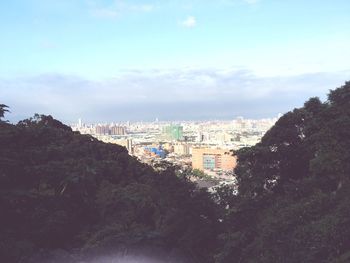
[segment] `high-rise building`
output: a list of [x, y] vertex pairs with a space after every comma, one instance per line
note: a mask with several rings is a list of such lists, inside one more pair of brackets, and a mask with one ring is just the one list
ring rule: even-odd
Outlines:
[[98, 135], [109, 135], [110, 133], [110, 131], [108, 125], [104, 125], [98, 124], [95, 128], [95, 133]]
[[190, 146], [188, 144], [182, 143], [180, 144], [176, 144], [172, 147], [174, 147], [174, 153], [180, 155], [189, 155], [190, 153]]
[[95, 128], [95, 133], [98, 135], [125, 135], [126, 133], [126, 128], [122, 126], [118, 126], [113, 124], [114, 125], [104, 125], [98, 124]]
[[232, 155], [232, 153], [228, 151], [223, 149], [201, 148], [192, 148], [192, 165], [193, 169], [206, 170], [210, 170], [219, 169], [225, 171], [233, 170], [236, 165], [236, 157]]
[[196, 142], [203, 142], [204, 140], [204, 135], [202, 131], [198, 131], [196, 138]]
[[133, 144], [132, 139], [127, 139], [126, 142], [126, 147], [129, 153], [129, 154], [133, 154]]
[[170, 140], [183, 140], [183, 127], [180, 125], [170, 125], [163, 128], [162, 132], [165, 139]]
[[120, 126], [114, 125], [110, 127], [110, 134], [113, 135], [125, 135], [126, 133], [126, 128], [122, 126]]

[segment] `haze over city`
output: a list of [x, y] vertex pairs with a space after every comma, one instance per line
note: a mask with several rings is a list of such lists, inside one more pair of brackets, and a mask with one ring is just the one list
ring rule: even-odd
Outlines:
[[0, 48], [7, 51], [0, 53], [0, 99], [12, 108], [7, 118], [12, 122], [31, 116], [35, 113], [50, 114], [65, 122], [72, 122], [80, 118], [90, 122], [105, 121], [172, 120], [232, 119], [238, 116], [249, 118], [274, 117], [295, 107], [300, 107], [306, 99], [312, 96], [320, 96], [323, 100], [329, 89], [340, 86], [349, 78], [350, 44], [350, 2], [345, 0], [327, 1], [306, 1], [232, 0], [209, 1], [189, 0], [165, 1], [147, 0], [134, 1], [46, 0], [16, 0], [0, 2], [0, 30], [2, 38]]

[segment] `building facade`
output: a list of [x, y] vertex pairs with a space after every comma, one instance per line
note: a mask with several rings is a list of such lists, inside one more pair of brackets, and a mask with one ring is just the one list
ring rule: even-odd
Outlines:
[[205, 148], [192, 148], [192, 168], [202, 170], [212, 170], [216, 169], [225, 171], [229, 171], [234, 169], [236, 165], [236, 157], [231, 154], [233, 153], [223, 149]]
[[170, 140], [183, 140], [183, 127], [180, 125], [170, 125], [163, 128], [162, 132], [165, 139]]
[[175, 144], [173, 147], [173, 152], [178, 155], [190, 155], [191, 151], [191, 147], [188, 144], [182, 143], [178, 144]]

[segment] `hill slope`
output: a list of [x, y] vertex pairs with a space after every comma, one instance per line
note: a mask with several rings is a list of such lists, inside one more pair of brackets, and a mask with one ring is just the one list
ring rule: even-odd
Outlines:
[[216, 208], [207, 193], [198, 190], [185, 179], [178, 178], [171, 169], [158, 173], [129, 156], [125, 148], [115, 145], [102, 143], [92, 137], [72, 132], [70, 128], [55, 120], [50, 116], [42, 116], [37, 115], [33, 118], [23, 121], [16, 125], [0, 122], [0, 253], [2, 262], [16, 262], [40, 251], [48, 251], [58, 249], [85, 249], [135, 247], [144, 245], [169, 249], [176, 249], [196, 260], [208, 261], [209, 248], [215, 247], [215, 232], [217, 228]]
[[249, 148], [242, 149], [237, 153], [239, 165], [236, 170], [239, 183], [239, 196], [226, 198], [226, 202], [230, 204], [230, 208], [227, 212], [225, 221], [227, 232], [222, 235], [222, 248], [216, 258], [221, 262], [232, 262], [232, 258], [238, 262], [350, 262], [350, 81], [343, 86], [329, 93], [327, 102], [322, 103], [318, 98], [311, 98], [302, 108], [296, 109], [284, 115], [256, 146]]
[[317, 98], [312, 98], [301, 108], [295, 109], [281, 117], [256, 146], [237, 151], [238, 165], [235, 171], [239, 184], [239, 194], [235, 196], [230, 188], [224, 187], [211, 197], [207, 192], [198, 190], [184, 178], [177, 178], [172, 169], [158, 173], [129, 156], [124, 148], [100, 142], [93, 138], [72, 132], [70, 128], [48, 116], [37, 116], [13, 126], [0, 120], [0, 259], [5, 262], [25, 262], [34, 254], [60, 249], [79, 255], [82, 251], [122, 251], [138, 247], [150, 248], [157, 253], [182, 255], [186, 258], [178, 262], [350, 262], [350, 81], [330, 93], [326, 102], [322, 102]]

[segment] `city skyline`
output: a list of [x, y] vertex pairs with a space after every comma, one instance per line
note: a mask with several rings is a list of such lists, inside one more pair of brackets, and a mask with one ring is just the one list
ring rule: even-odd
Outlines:
[[78, 125], [83, 125], [87, 126], [92, 125], [114, 125], [119, 126], [117, 125], [139, 124], [157, 124], [157, 123], [162, 125], [166, 124], [170, 124], [193, 123], [210, 123], [221, 122], [228, 123], [237, 121], [238, 119], [242, 119], [246, 121], [253, 121], [274, 120], [272, 119], [278, 120], [283, 114], [280, 113], [275, 116], [270, 117], [254, 118], [246, 118], [243, 116], [233, 116], [232, 118], [222, 119], [217, 119], [219, 118], [213, 119], [173, 119], [175, 120], [160, 119], [157, 117], [153, 119], [147, 120], [119, 120], [115, 119], [110, 121], [90, 121], [87, 119], [78, 118], [78, 119], [67, 124], [75, 126]]
[[230, 153], [244, 147], [250, 147], [259, 142], [264, 135], [278, 120], [278, 117], [271, 119], [266, 119], [254, 120], [241, 117], [228, 121], [201, 121], [173, 122], [155, 121], [151, 122], [125, 123], [86, 124], [80, 118], [77, 123], [71, 125], [72, 130], [95, 137], [97, 139], [106, 143], [117, 144], [126, 148], [129, 154], [137, 158], [138, 160], [151, 166], [155, 169], [161, 169], [166, 164], [172, 164], [182, 171], [189, 169], [198, 170], [204, 173], [202, 176], [207, 176], [222, 180], [228, 179], [232, 183], [230, 176], [236, 164], [236, 158]]
[[169, 120], [189, 119], [193, 120], [214, 119], [227, 119], [239, 116], [250, 118], [272, 117], [300, 106], [311, 96], [320, 96], [323, 100], [327, 91], [344, 84], [350, 77], [350, 69], [347, 63], [350, 59], [350, 33], [349, 2], [344, 0], [328, 1], [287, 1], [279, 2], [268, 0], [221, 0], [217, 1], [179, 0], [175, 1], [141, 0], [79, 0], [73, 1], [15, 0], [0, 3], [0, 31], [2, 35], [0, 59], [0, 102], [9, 105], [12, 113], [6, 117], [12, 121], [30, 117], [35, 113], [49, 114], [65, 122], [72, 122], [80, 117], [84, 119], [110, 121], [114, 119], [129, 120], [151, 120], [156, 117]]

